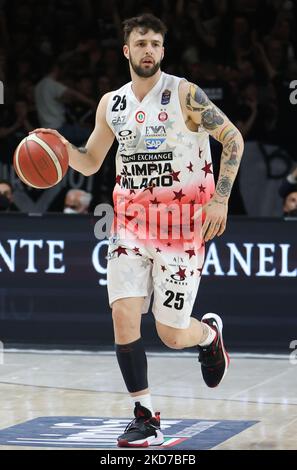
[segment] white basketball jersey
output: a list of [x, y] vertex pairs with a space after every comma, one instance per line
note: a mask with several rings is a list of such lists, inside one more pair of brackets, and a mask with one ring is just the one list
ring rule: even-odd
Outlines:
[[178, 90], [181, 78], [162, 72], [158, 81], [140, 103], [132, 92], [131, 81], [111, 94], [107, 108], [106, 116], [107, 122], [115, 135], [119, 145], [116, 157], [116, 184], [114, 190], [114, 202], [116, 207], [122, 206], [123, 211], [131, 202], [140, 204], [145, 207], [154, 206], [158, 209], [160, 202], [168, 205], [172, 203], [180, 205], [187, 204], [203, 204], [209, 200], [214, 191], [214, 183], [208, 133], [201, 127], [196, 132], [190, 131], [185, 124], [180, 104]]

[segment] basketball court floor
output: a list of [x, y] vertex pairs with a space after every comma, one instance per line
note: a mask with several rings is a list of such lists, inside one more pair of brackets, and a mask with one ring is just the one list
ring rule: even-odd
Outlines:
[[[161, 411], [161, 419], [166, 440], [163, 446], [173, 449], [297, 449], [296, 427], [297, 423], [297, 366], [290, 362], [288, 357], [263, 357], [231, 355], [231, 366], [227, 375], [218, 389], [208, 389], [203, 382], [196, 356], [188, 353], [169, 354], [148, 354], [149, 374], [155, 409]], [[110, 353], [14, 351], [5, 351], [0, 369], [0, 449], [44, 449], [48, 448], [77, 449], [106, 449], [115, 448], [116, 437], [131, 419], [131, 405], [119, 372], [114, 354]]]

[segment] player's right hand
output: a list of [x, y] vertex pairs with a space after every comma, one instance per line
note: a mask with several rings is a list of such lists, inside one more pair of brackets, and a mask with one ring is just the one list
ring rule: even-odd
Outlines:
[[69, 141], [56, 130], [52, 129], [44, 128], [38, 128], [34, 130], [29, 132], [29, 134], [36, 133], [49, 133], [57, 136], [65, 146], [66, 146], [70, 145]]

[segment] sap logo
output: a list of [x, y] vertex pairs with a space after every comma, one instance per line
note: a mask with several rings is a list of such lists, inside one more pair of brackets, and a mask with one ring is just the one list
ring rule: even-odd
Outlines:
[[159, 126], [147, 126], [146, 129], [146, 135], [149, 136], [166, 136], [166, 131], [165, 126], [161, 125], [157, 125]]
[[147, 139], [143, 140], [145, 141], [146, 148], [149, 150], [155, 150], [159, 148], [165, 140], [164, 138], [156, 139], [158, 138], [149, 138], [151, 139]]

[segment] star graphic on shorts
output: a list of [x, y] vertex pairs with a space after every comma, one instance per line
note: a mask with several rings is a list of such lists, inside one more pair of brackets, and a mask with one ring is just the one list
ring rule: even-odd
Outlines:
[[158, 247], [156, 247], [156, 251], [157, 253], [161, 253], [163, 251]]
[[193, 300], [192, 295], [193, 295], [192, 291], [188, 291], [187, 294], [186, 302], [190, 304], [191, 304]]
[[112, 254], [113, 253], [115, 253], [115, 251], [118, 255], [119, 258], [121, 254], [128, 255], [126, 250], [127, 249], [121, 246], [120, 245], [117, 249], [113, 250]]
[[138, 247], [134, 247], [133, 250], [136, 254], [136, 255], [141, 256], [142, 256], [140, 252], [139, 253], [139, 248]]
[[165, 272], [167, 270], [165, 266], [161, 266], [162, 273], [163, 272]]
[[179, 270], [176, 274], [180, 276], [181, 279], [179, 280], [183, 281], [186, 277], [186, 273], [185, 275], [186, 269], [187, 268], [183, 269], [180, 267], [179, 266]]
[[193, 249], [188, 249], [190, 250], [185, 250], [185, 254], [186, 252], [189, 256], [189, 258], [190, 260], [192, 256], [195, 256], [195, 250]]
[[157, 205], [157, 208], [160, 203], [160, 200], [159, 202], [155, 196], [155, 199], [154, 200], [150, 200], [151, 204]]
[[116, 177], [116, 184], [119, 184], [120, 186], [121, 181], [121, 177], [122, 176], [118, 175]]
[[175, 195], [176, 196], [172, 199], [174, 200], [176, 199], [180, 202], [183, 196], [184, 198], [185, 194], [182, 193], [182, 190], [178, 191], [180, 192], [173, 191]]
[[170, 173], [170, 177], [171, 176], [173, 177], [173, 181], [177, 181], [180, 182], [179, 177], [178, 177], [180, 173], [180, 171], [176, 172], [172, 171], [174, 172]]
[[188, 172], [193, 172], [193, 165], [191, 161], [187, 167], [186, 168], [190, 171]]
[[212, 164], [211, 162], [209, 163], [207, 163], [206, 159], [205, 161], [205, 165], [202, 169], [203, 172], [204, 170], [205, 174], [205, 178], [207, 175], [208, 174], [213, 174], [212, 170], [210, 168]]
[[201, 184], [198, 188], [200, 192], [201, 194], [201, 192], [205, 193], [205, 191], [206, 187]]

